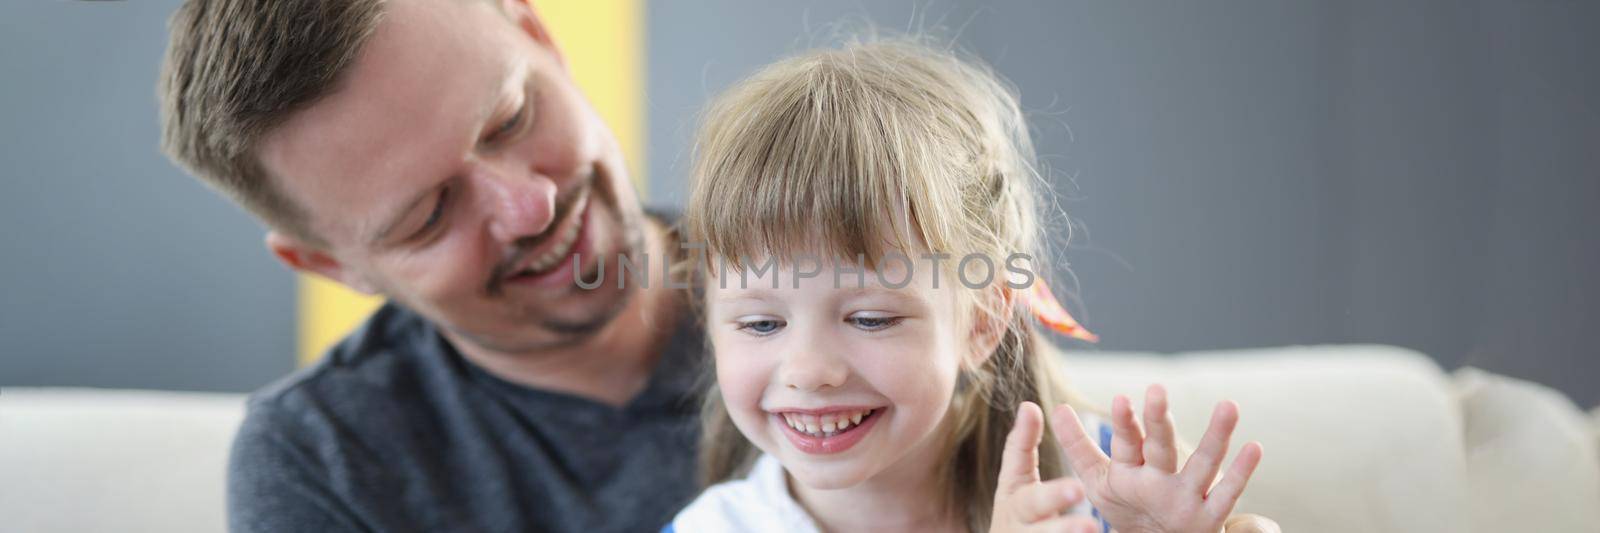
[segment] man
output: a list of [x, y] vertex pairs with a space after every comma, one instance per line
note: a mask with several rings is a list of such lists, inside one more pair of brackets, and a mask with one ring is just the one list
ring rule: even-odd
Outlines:
[[267, 246], [287, 265], [391, 301], [318, 364], [255, 394], [234, 445], [229, 474], [229, 523], [235, 531], [640, 531], [657, 529], [694, 495], [696, 341], [679, 299], [663, 282], [579, 289], [572, 269], [593, 281], [602, 256], [666, 257], [668, 237], [661, 222], [643, 216], [615, 141], [576, 88], [550, 35], [530, 6], [518, 0], [190, 0], [175, 15], [162, 84], [165, 149], [174, 159], [269, 223]]
[[228, 478], [230, 529], [244, 531], [656, 531], [693, 495], [700, 340], [682, 300], [663, 280], [581, 289], [572, 280], [600, 277], [599, 259], [623, 254], [663, 261], [676, 247], [663, 222], [643, 215], [614, 140], [572, 83], [558, 48], [531, 6], [517, 0], [189, 0], [175, 13], [161, 85], [164, 148], [176, 161], [268, 223], [267, 247], [285, 264], [391, 301], [318, 363], [254, 394], [233, 450]]

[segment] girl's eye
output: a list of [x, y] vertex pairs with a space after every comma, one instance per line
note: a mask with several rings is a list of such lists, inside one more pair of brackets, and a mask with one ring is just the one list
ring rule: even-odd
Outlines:
[[892, 327], [901, 321], [904, 317], [880, 316], [853, 316], [846, 319], [846, 320], [861, 329], [869, 331], [880, 331]]
[[743, 321], [738, 323], [738, 329], [758, 336], [764, 336], [774, 333], [785, 325], [784, 321], [773, 319]]

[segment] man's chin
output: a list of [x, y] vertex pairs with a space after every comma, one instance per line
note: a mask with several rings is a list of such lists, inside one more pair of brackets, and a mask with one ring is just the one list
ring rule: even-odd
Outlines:
[[[603, 331], [625, 310], [634, 290], [632, 286], [622, 290], [613, 286], [586, 290], [577, 290], [560, 299], [532, 304], [516, 312], [512, 323], [504, 326], [505, 330], [494, 338], [468, 336], [480, 344], [497, 351], [513, 353], [552, 349], [581, 344]], [[495, 322], [504, 323], [506, 316]]]
[[604, 286], [589, 290], [578, 290], [574, 295], [575, 299], [581, 298], [589, 301], [573, 302], [556, 316], [548, 316], [541, 320], [540, 328], [557, 336], [566, 338], [570, 342], [580, 342], [602, 330], [624, 311], [636, 290], [633, 284], [620, 289], [614, 286]]

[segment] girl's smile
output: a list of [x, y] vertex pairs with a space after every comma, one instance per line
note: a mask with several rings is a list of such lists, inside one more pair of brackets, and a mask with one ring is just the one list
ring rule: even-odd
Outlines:
[[804, 411], [800, 410], [780, 410], [773, 413], [774, 422], [782, 425], [790, 443], [802, 452], [822, 455], [843, 452], [862, 440], [876, 424], [885, 408], [848, 407]]

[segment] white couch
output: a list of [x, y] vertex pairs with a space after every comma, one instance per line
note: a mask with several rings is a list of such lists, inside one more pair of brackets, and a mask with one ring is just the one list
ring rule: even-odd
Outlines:
[[1175, 358], [1149, 354], [1085, 354], [1068, 356], [1068, 372], [1089, 397], [1107, 405], [1118, 392], [1139, 400], [1148, 381], [1167, 384], [1179, 433], [1190, 443], [1198, 442], [1215, 400], [1231, 397], [1241, 406], [1241, 420], [1232, 448], [1252, 439], [1263, 443], [1265, 457], [1240, 504], [1242, 510], [1272, 517], [1288, 532], [1600, 532], [1600, 410], [1591, 418], [1559, 393], [1539, 385], [1471, 369], [1445, 374], [1423, 354], [1388, 346], [1323, 346], [1188, 353]]
[[[1107, 404], [1114, 393], [1138, 396], [1147, 382], [1167, 384], [1181, 434], [1196, 443], [1214, 400], [1235, 398], [1244, 413], [1234, 447], [1248, 439], [1264, 443], [1265, 459], [1243, 500], [1241, 509], [1273, 517], [1289, 532], [1600, 532], [1600, 413], [1585, 415], [1561, 395], [1541, 386], [1469, 369], [1446, 374], [1420, 353], [1382, 346], [1337, 346], [1194, 353], [1171, 356], [1129, 353], [1073, 353], [1067, 360], [1073, 381], [1091, 397]], [[228, 444], [242, 413], [242, 395], [76, 389], [0, 389], [0, 531], [26, 533], [109, 531], [178, 533], [223, 531], [223, 476]]]
[[181, 533], [224, 531], [224, 476], [228, 446], [243, 414], [243, 395], [88, 389], [0, 388], [0, 533], [146, 532]]

